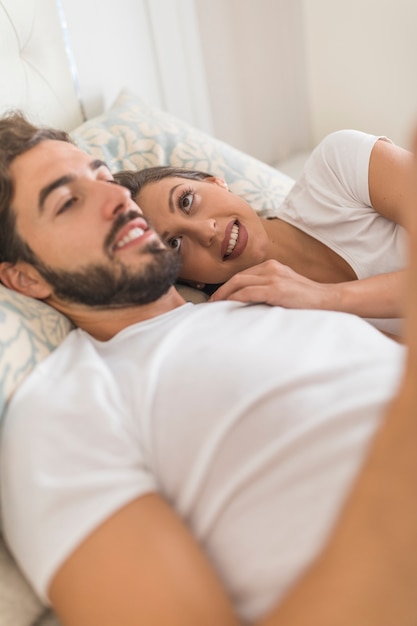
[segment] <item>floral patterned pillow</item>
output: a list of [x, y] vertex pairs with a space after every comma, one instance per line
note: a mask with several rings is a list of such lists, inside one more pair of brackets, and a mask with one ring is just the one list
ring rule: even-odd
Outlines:
[[18, 385], [37, 363], [45, 357], [56, 347], [60, 344], [72, 326], [67, 318], [42, 302], [20, 295], [0, 285], [0, 419], [7, 402]]
[[294, 181], [283, 173], [187, 124], [169, 114], [149, 106], [127, 90], [123, 90], [110, 110], [104, 114], [84, 123], [72, 133], [73, 140], [83, 149], [95, 156], [104, 160], [113, 172], [125, 169], [142, 169], [148, 167], [167, 164], [201, 170], [224, 178], [233, 192], [245, 198], [252, 207], [266, 217], [276, 211], [291, 188]]

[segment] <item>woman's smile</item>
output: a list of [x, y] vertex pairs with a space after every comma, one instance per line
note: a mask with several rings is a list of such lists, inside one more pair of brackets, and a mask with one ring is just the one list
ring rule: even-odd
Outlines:
[[234, 259], [241, 255], [245, 248], [248, 240], [248, 230], [237, 220], [233, 220], [228, 224], [222, 244], [221, 251], [222, 260], [225, 261]]
[[215, 284], [225, 282], [235, 273], [265, 260], [269, 244], [268, 237], [261, 219], [246, 201], [225, 189], [222, 179], [212, 178], [208, 181], [192, 181], [177, 177], [164, 179], [145, 185], [134, 198], [157, 232], [161, 233], [166, 244], [177, 249], [182, 261], [180, 277], [185, 280]]

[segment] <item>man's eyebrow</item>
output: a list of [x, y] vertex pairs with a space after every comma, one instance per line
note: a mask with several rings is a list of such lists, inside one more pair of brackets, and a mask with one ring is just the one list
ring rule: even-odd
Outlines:
[[43, 214], [45, 202], [47, 198], [55, 189], [73, 182], [74, 176], [67, 175], [59, 178], [44, 187], [40, 190], [39, 197], [38, 208], [40, 213]]
[[99, 159], [96, 159], [91, 162], [90, 162], [89, 166], [92, 171], [94, 171], [98, 169], [103, 166], [110, 172], [110, 169], [106, 162], [103, 161]]
[[[57, 179], [44, 187], [40, 190], [39, 197], [38, 208], [40, 213], [42, 213], [44, 209], [45, 202], [48, 196], [56, 189], [63, 186], [69, 184], [75, 180], [75, 177], [72, 175], [66, 175]], [[103, 161], [99, 159], [95, 159], [88, 164], [89, 170], [90, 168], [93, 172], [103, 166], [110, 171], [108, 165]]]

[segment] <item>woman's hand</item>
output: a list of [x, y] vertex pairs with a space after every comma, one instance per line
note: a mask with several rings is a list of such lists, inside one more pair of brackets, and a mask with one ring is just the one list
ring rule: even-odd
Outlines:
[[212, 295], [209, 301], [232, 300], [248, 303], [262, 303], [282, 306], [286, 308], [305, 308], [331, 310], [345, 312], [368, 318], [401, 318], [404, 314], [404, 271], [391, 272], [362, 279], [338, 283], [318, 283], [299, 274], [289, 267], [274, 260], [269, 260], [236, 274]]
[[337, 284], [323, 284], [315, 282], [299, 274], [287, 266], [275, 260], [267, 260], [260, 264], [247, 269], [235, 275], [225, 283], [211, 296], [210, 301], [232, 300], [250, 303], [265, 303], [271, 305], [278, 305], [288, 308], [336, 309], [339, 297]]

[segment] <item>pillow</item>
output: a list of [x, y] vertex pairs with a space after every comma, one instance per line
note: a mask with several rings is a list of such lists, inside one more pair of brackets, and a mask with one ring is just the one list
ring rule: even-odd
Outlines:
[[105, 161], [113, 172], [125, 169], [141, 169], [157, 165], [173, 165], [205, 171], [224, 178], [233, 192], [243, 197], [254, 209], [265, 217], [274, 214], [293, 185], [293, 180], [278, 170], [220, 141], [165, 112], [151, 107], [127, 90], [123, 90], [109, 111], [83, 124], [70, 134], [78, 146], [92, 155]]
[[17, 386], [36, 364], [48, 355], [53, 349], [59, 345], [72, 327], [70, 322], [66, 317], [49, 306], [41, 302], [14, 292], [0, 285], [0, 420], [7, 403]]
[[[242, 196], [263, 216], [273, 215], [293, 185], [293, 180], [284, 174], [219, 140], [162, 111], [152, 108], [128, 91], [123, 90], [111, 108], [105, 113], [84, 123], [71, 133], [76, 144], [90, 154], [105, 161], [114, 172], [123, 169], [138, 169], [161, 164], [169, 164], [203, 170], [222, 177], [227, 181], [232, 191]], [[16, 387], [38, 362], [58, 346], [72, 326], [64, 316], [42, 303], [12, 292], [0, 285], [0, 419], [8, 400]], [[178, 286], [185, 299], [195, 302], [205, 301], [206, 295], [192, 288]]]

